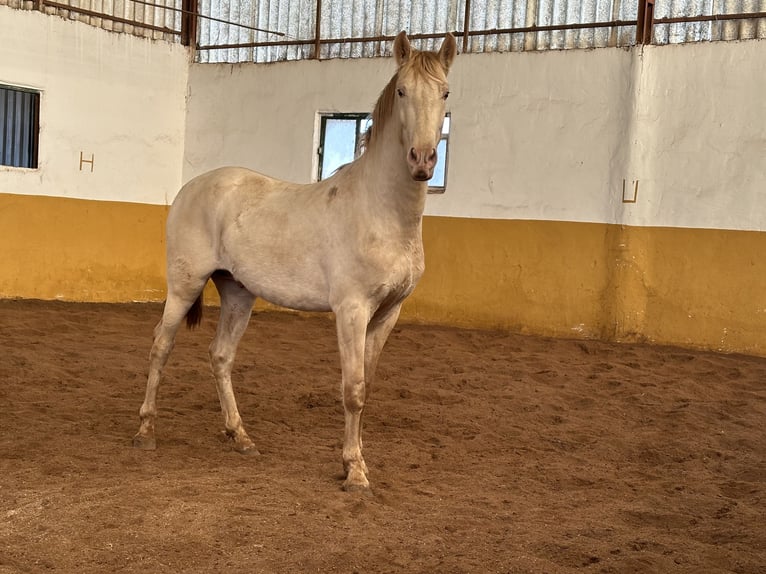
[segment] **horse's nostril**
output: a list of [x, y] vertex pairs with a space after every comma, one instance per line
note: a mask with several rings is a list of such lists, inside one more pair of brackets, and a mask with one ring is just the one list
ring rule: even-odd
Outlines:
[[414, 147], [412, 147], [409, 152], [409, 156], [410, 160], [416, 163], [418, 163], [419, 158], [417, 152]]
[[427, 161], [430, 163], [435, 163], [437, 154], [436, 148], [432, 148], [428, 156]]

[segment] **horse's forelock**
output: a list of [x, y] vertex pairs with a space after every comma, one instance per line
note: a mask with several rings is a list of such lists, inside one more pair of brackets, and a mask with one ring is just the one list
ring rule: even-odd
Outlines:
[[414, 53], [412, 58], [403, 66], [412, 69], [414, 73], [421, 75], [432, 81], [440, 82], [446, 80], [446, 74], [438, 54], [434, 52], [421, 52], [419, 51]]

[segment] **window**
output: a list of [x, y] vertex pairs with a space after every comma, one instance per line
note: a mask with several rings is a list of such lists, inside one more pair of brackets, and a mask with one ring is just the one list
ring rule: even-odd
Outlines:
[[[318, 151], [318, 170], [317, 179], [321, 180], [330, 176], [340, 167], [354, 160], [359, 155], [361, 138], [371, 125], [372, 121], [368, 114], [354, 113], [320, 114], [320, 141]], [[429, 193], [443, 193], [445, 189], [449, 131], [450, 127], [450, 114], [447, 114], [444, 120], [441, 137], [437, 147], [438, 159], [433, 176], [429, 183]]]
[[352, 161], [357, 157], [362, 137], [371, 124], [371, 120], [368, 114], [352, 113], [324, 114], [320, 116], [320, 143], [318, 151], [319, 160], [318, 165], [318, 181], [330, 176], [340, 167]]
[[38, 160], [38, 144], [39, 122], [40, 92], [0, 85], [0, 165], [28, 168], [37, 168]]
[[444, 193], [446, 182], [446, 172], [448, 149], [448, 140], [451, 118], [449, 112], [445, 117], [442, 127], [441, 137], [437, 147], [437, 151], [438, 159], [435, 167], [433, 176], [429, 183], [429, 193]]

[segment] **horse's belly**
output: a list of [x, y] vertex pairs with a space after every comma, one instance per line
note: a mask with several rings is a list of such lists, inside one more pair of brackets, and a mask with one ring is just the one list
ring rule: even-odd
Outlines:
[[245, 272], [234, 276], [253, 294], [273, 304], [292, 309], [303, 311], [330, 311], [329, 294], [326, 284], [320, 275], [294, 269], [269, 270], [266, 268], [257, 269], [252, 273]]
[[321, 294], [315, 294], [303, 292], [297, 293], [293, 293], [283, 290], [272, 290], [264, 289], [257, 295], [268, 302], [280, 306], [299, 311], [320, 312], [328, 312], [332, 310], [327, 298]]

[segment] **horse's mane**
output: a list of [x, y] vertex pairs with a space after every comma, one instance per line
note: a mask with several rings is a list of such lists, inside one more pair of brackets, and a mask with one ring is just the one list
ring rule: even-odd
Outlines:
[[372, 112], [372, 124], [365, 134], [362, 143], [362, 148], [366, 149], [374, 145], [379, 136], [383, 131], [392, 115], [393, 108], [397, 95], [397, 86], [399, 74], [411, 72], [432, 80], [440, 81], [445, 78], [445, 73], [438, 54], [434, 52], [428, 52], [413, 50], [408, 59], [391, 79], [381, 93]]

